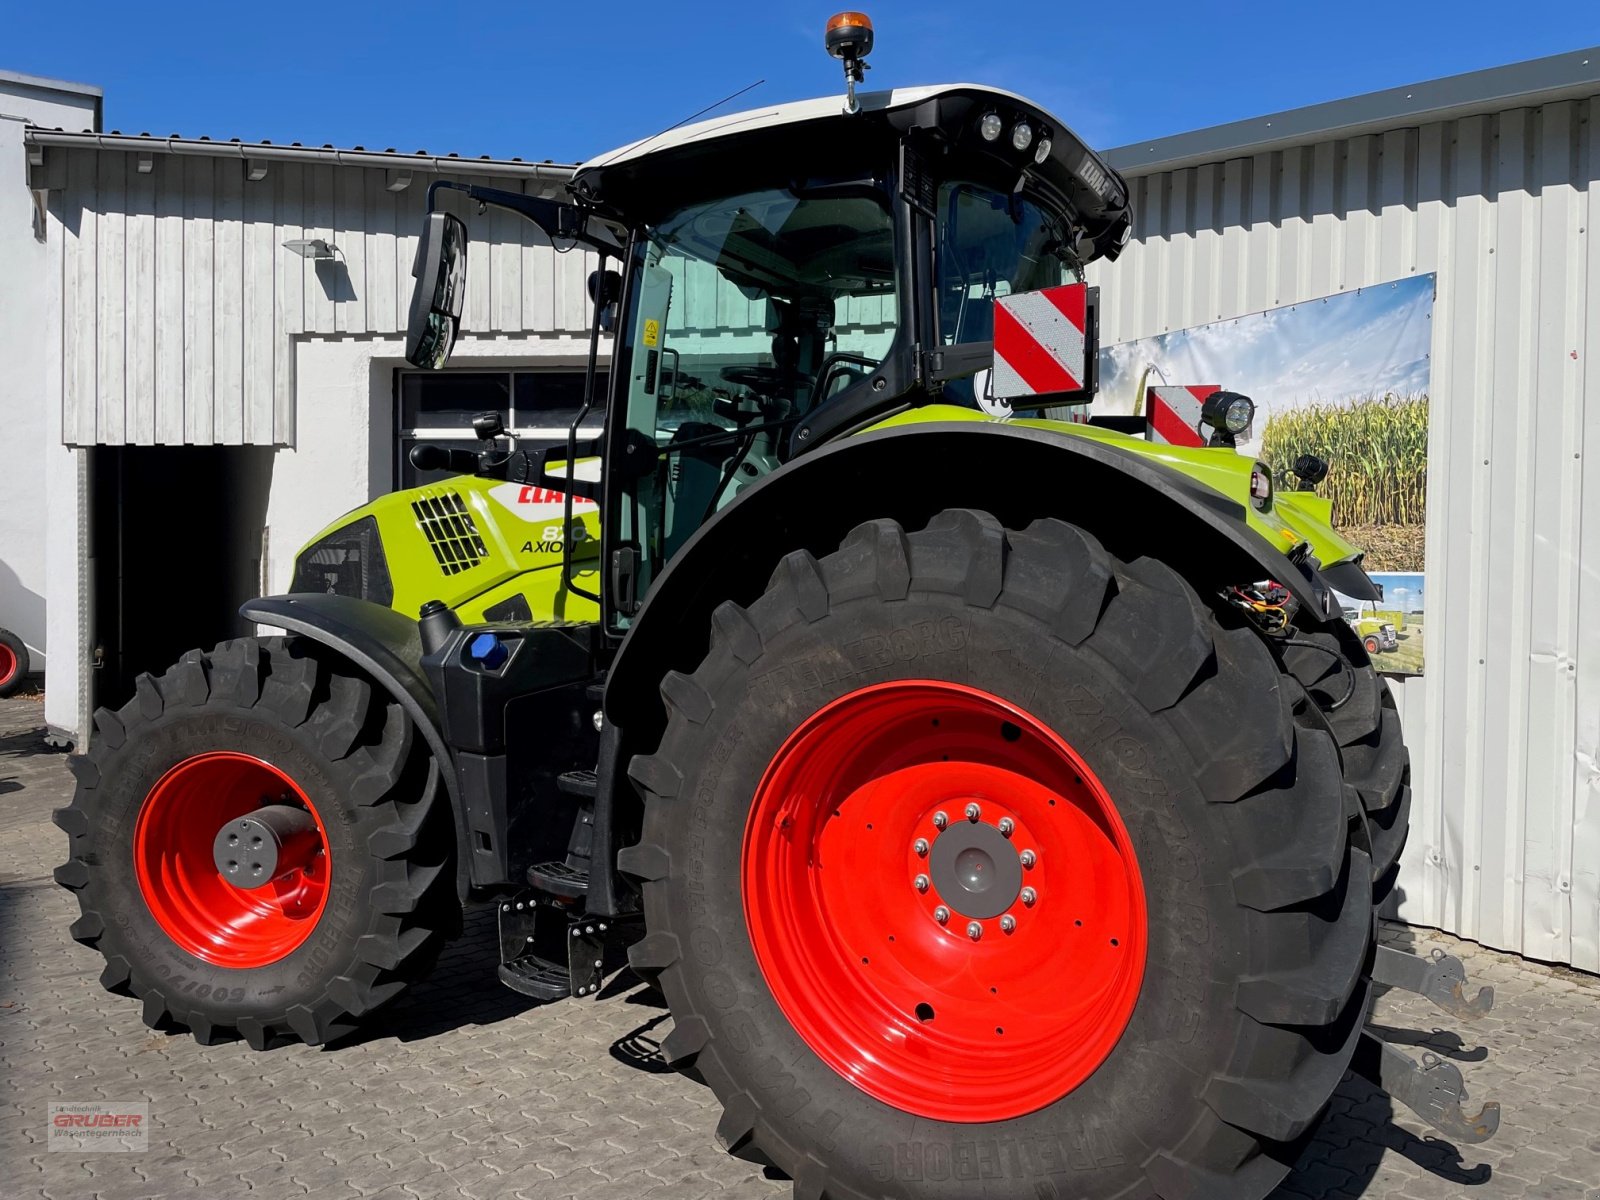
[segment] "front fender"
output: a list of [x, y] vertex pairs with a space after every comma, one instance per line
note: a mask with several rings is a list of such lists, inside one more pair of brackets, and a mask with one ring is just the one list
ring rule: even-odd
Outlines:
[[915, 530], [944, 508], [984, 509], [1012, 528], [1042, 517], [1061, 517], [1087, 529], [1124, 560], [1149, 555], [1160, 558], [1202, 589], [1275, 578], [1311, 611], [1325, 619], [1338, 615], [1337, 602], [1317, 571], [1293, 563], [1250, 525], [1242, 505], [1201, 483], [1102, 441], [1069, 437], [1021, 424], [954, 421], [909, 424], [850, 437], [795, 460], [742, 493], [694, 535], [656, 581], [613, 662], [606, 694], [606, 717], [627, 731], [629, 744], [647, 746], [662, 720], [657, 685], [668, 670], [692, 670], [706, 652], [712, 610], [725, 599], [748, 605], [760, 594], [782, 555], [800, 548], [821, 556], [834, 550], [851, 528], [867, 520], [890, 517]]
[[[420, 664], [422, 653], [417, 623], [391, 608], [365, 600], [333, 594], [301, 593], [257, 598], [246, 602], [238, 611], [247, 619], [309, 638], [341, 654], [363, 670], [396, 701], [409, 716], [434, 755], [449, 796], [458, 848], [469, 845], [464, 807], [461, 802], [453, 756], [441, 728], [436, 700]], [[471, 880], [467, 854], [457, 853], [457, 893], [464, 898]]]

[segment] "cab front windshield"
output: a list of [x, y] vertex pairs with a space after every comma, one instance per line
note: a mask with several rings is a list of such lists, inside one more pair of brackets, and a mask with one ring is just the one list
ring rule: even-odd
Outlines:
[[640, 545], [642, 572], [648, 577], [718, 508], [775, 467], [787, 434], [802, 415], [869, 375], [888, 352], [900, 319], [892, 221], [882, 193], [866, 184], [799, 190], [783, 188], [751, 192], [687, 207], [644, 232], [625, 332], [627, 430], [642, 450], [647, 436], [656, 448], [655, 461], [630, 488], [620, 533]]

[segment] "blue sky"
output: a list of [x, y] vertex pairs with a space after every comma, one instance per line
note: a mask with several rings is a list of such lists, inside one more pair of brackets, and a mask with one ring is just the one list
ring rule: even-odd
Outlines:
[[[0, 47], [0, 68], [95, 83], [106, 89], [106, 127], [120, 130], [540, 158], [570, 161], [652, 133], [760, 77], [767, 82], [735, 107], [835, 92], [841, 73], [821, 48], [822, 27], [833, 5], [804, 3], [519, 3], [115, 4], [92, 1], [15, 8]], [[1043, 0], [1009, 0], [1005, 5], [897, 0], [866, 5], [879, 32], [868, 87], [968, 80], [996, 84], [1027, 94], [1103, 147], [1600, 43], [1600, 4], [1523, 0], [1510, 18], [1504, 4], [1352, 6], [1170, 3], [1071, 5]]]

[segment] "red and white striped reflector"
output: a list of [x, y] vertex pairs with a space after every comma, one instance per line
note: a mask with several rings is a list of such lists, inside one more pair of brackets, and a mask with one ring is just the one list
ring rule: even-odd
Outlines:
[[1072, 284], [996, 298], [994, 310], [994, 347], [993, 396], [1002, 399], [1083, 391], [1088, 374], [1086, 358], [1087, 284]]
[[1207, 435], [1201, 432], [1200, 420], [1203, 401], [1220, 389], [1220, 385], [1195, 385], [1191, 386], [1152, 386], [1147, 389], [1146, 408], [1148, 419], [1148, 441], [1178, 446], [1203, 447], [1208, 443]]

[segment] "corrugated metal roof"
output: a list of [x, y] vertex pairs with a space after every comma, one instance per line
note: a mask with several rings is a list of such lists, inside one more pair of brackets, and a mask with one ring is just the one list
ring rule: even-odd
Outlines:
[[1134, 176], [1236, 159], [1286, 148], [1564, 100], [1586, 98], [1600, 90], [1600, 46], [1399, 87], [1122, 146], [1104, 152], [1103, 157], [1125, 175]]
[[572, 174], [575, 165], [527, 161], [519, 157], [500, 159], [485, 155], [475, 158], [453, 153], [435, 155], [423, 150], [407, 153], [394, 148], [377, 151], [358, 146], [341, 148], [326, 144], [316, 148], [298, 143], [276, 144], [269, 141], [247, 142], [237, 138], [219, 141], [205, 137], [187, 138], [175, 133], [168, 136], [60, 130], [30, 126], [24, 131], [25, 141], [32, 146], [223, 157], [236, 159], [287, 160], [309, 164], [319, 162], [343, 166], [400, 168], [440, 173], [488, 175], [563, 181]]

